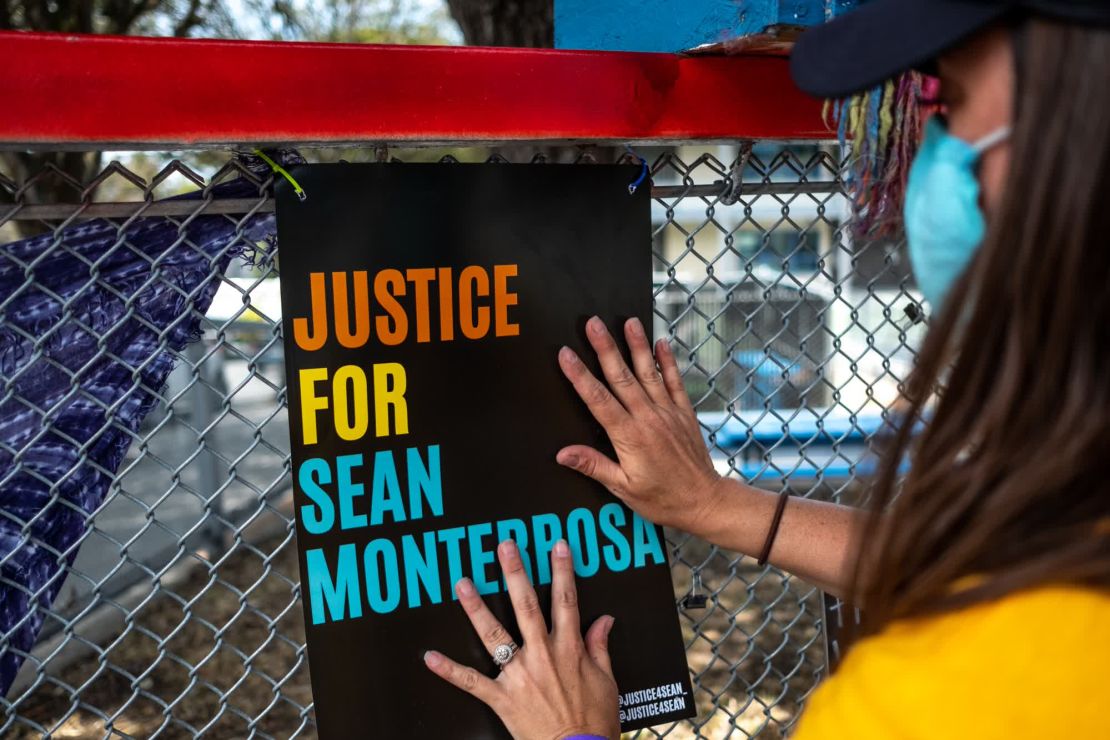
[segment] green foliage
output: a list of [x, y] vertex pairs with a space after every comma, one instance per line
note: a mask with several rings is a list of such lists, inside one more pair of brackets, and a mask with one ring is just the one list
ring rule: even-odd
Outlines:
[[244, 38], [365, 43], [457, 43], [461, 38], [444, 5], [430, 0], [0, 0], [0, 29], [188, 37]]
[[445, 6], [418, 0], [332, 0], [324, 3], [309, 3], [302, 8], [298, 1], [289, 16], [295, 20], [283, 30], [287, 38], [300, 38], [332, 42], [394, 44], [444, 44], [457, 42], [459, 38], [457, 28], [447, 13]]

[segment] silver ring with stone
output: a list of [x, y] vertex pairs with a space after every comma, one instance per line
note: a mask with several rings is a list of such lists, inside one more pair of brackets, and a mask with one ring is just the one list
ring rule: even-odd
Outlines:
[[496, 665], [503, 670], [506, 665], [513, 659], [518, 649], [518, 647], [514, 641], [507, 644], [500, 644], [494, 648], [492, 657]]

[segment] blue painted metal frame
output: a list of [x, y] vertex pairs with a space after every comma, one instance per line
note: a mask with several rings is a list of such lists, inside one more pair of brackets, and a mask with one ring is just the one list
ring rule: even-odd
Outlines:
[[677, 52], [700, 45], [763, 32], [770, 26], [809, 26], [818, 24], [857, 5], [859, 0], [555, 0], [555, 48], [657, 52]]

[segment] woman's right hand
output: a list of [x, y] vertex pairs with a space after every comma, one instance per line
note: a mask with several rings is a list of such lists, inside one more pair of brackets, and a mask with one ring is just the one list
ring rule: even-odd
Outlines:
[[572, 350], [564, 346], [559, 353], [560, 368], [606, 432], [618, 457], [616, 461], [595, 449], [580, 444], [566, 447], [557, 452], [557, 461], [602, 483], [615, 495], [648, 520], [696, 534], [704, 533], [722, 499], [724, 479], [715, 471], [699, 429], [698, 423], [669, 344], [663, 338], [656, 343], [654, 357], [641, 321], [631, 318], [624, 327], [635, 371], [629, 369], [604, 323], [596, 316], [587, 321], [587, 337], [598, 358], [608, 386], [597, 379]]

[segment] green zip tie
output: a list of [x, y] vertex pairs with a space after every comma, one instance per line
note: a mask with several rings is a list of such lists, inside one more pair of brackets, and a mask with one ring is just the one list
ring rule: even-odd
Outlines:
[[259, 149], [253, 151], [268, 164], [270, 165], [274, 172], [280, 175], [290, 183], [300, 201], [304, 202], [308, 196], [296, 180], [280, 165]]

